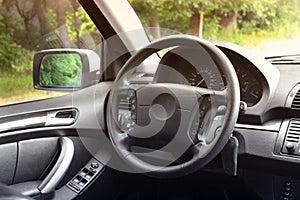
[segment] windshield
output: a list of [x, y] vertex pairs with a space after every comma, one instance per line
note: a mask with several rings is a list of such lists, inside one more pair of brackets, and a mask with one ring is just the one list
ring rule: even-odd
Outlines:
[[151, 0], [129, 0], [132, 6], [141, 20], [151, 40], [164, 36], [179, 33], [194, 35], [204, 39], [215, 41], [228, 42], [234, 43], [240, 45], [256, 52], [262, 53], [266, 56], [288, 55], [299, 54], [300, 50], [300, 30], [299, 26], [300, 18], [299, 12], [300, 4], [300, 0], [221, 0], [217, 1], [207, 0], [159, 0], [155, 1]]

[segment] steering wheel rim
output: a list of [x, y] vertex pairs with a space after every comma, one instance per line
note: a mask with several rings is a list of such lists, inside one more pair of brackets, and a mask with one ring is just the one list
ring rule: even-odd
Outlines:
[[[204, 166], [219, 154], [229, 139], [231, 135], [238, 117], [240, 97], [239, 91], [240, 93], [239, 85], [235, 70], [226, 55], [214, 45], [207, 41], [192, 36], [182, 35], [175, 35], [162, 38], [151, 43], [147, 46], [134, 54], [123, 66], [116, 79], [111, 93], [110, 93], [107, 111], [107, 121], [109, 136], [114, 147], [122, 159], [136, 170], [136, 172], [147, 173], [153, 176], [162, 177], [171, 177], [183, 175], [194, 172]], [[178, 165], [166, 166], [157, 166], [146, 162], [140, 159], [129, 150], [128, 146], [130, 142], [126, 134], [119, 134], [114, 119], [113, 108], [114, 104], [112, 100], [115, 98], [114, 90], [117, 86], [118, 81], [120, 81], [125, 74], [144, 61], [149, 56], [163, 49], [169, 48], [174, 46], [194, 48], [203, 48], [221, 69], [224, 75], [226, 82], [226, 88], [221, 95], [226, 99], [226, 110], [224, 116], [223, 123], [221, 127], [220, 133], [212, 149], [209, 149], [204, 156], [201, 153], [202, 144], [198, 143], [192, 147], [193, 155], [189, 161]], [[193, 91], [195, 92], [217, 96], [216, 91], [194, 88]], [[172, 86], [167, 85], [163, 85], [169, 88]]]

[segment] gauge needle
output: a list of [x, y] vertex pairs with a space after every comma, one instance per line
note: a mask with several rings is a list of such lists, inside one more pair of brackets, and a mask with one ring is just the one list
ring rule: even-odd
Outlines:
[[204, 81], [204, 79], [203, 79], [195, 86], [197, 87], [201, 85]]
[[250, 94], [254, 97], [258, 99], [260, 97], [257, 95], [252, 91]]

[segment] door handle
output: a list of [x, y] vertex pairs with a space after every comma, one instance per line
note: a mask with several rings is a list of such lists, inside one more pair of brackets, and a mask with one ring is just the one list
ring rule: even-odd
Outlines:
[[56, 111], [52, 111], [47, 113], [47, 117], [46, 121], [45, 126], [66, 125], [70, 125], [74, 123], [77, 117], [78, 113], [78, 111], [74, 109], [70, 109], [72, 110]]
[[43, 194], [49, 193], [54, 191], [57, 186], [65, 175], [67, 171], [68, 170], [74, 155], [74, 145], [71, 139], [64, 137], [63, 137], [59, 139], [60, 150], [60, 154], [58, 158], [56, 163], [50, 172], [40, 184], [38, 188], [42, 195]]

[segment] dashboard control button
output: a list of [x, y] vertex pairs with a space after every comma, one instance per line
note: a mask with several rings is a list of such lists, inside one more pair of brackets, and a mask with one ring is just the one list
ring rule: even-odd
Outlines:
[[291, 187], [285, 187], [285, 191], [290, 192], [291, 191]]
[[288, 186], [292, 186], [292, 182], [286, 182], [285, 185]]
[[122, 113], [121, 112], [118, 116], [118, 121], [121, 126], [124, 124], [124, 114]]
[[290, 152], [294, 152], [295, 150], [295, 144], [288, 142], [286, 145], [286, 149]]
[[240, 103], [240, 112], [245, 112], [247, 108], [248, 107], [246, 102], [242, 101]]
[[290, 195], [290, 193], [288, 192], [284, 192], [284, 196], [289, 197]]

